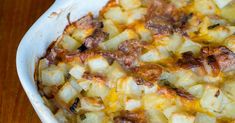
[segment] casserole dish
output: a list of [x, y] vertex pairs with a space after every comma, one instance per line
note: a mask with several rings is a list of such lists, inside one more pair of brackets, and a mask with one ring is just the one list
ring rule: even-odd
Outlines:
[[52, 123], [57, 122], [55, 118], [49, 109], [45, 106], [43, 101], [37, 89], [36, 83], [34, 80], [34, 74], [35, 65], [37, 61], [45, 52], [50, 43], [54, 40], [60, 35], [62, 34], [65, 27], [68, 23], [66, 17], [70, 12], [70, 21], [74, 21], [83, 16], [87, 13], [91, 12], [96, 16], [101, 8], [106, 4], [108, 0], [99, 0], [99, 2], [95, 2], [92, 0], [85, 0], [87, 1], [79, 0], [56, 0], [52, 6], [38, 19], [28, 31], [20, 42], [17, 52], [16, 62], [17, 66], [17, 70], [20, 81], [30, 101], [42, 122]]

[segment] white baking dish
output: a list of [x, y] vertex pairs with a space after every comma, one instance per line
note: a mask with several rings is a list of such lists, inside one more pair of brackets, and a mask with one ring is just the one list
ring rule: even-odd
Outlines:
[[44, 55], [45, 52], [50, 43], [55, 40], [60, 35], [61, 35], [65, 27], [68, 23], [67, 16], [70, 12], [70, 20], [75, 21], [89, 12], [92, 12], [95, 16], [98, 15], [99, 10], [109, 1], [107, 0], [56, 0], [54, 4], [38, 19], [28, 31], [20, 42], [17, 52], [16, 62], [18, 75], [22, 85], [30, 101], [42, 122], [48, 123], [52, 123], [57, 122], [55, 118], [49, 109], [45, 106], [43, 101], [37, 89], [34, 79], [34, 73], [35, 65], [38, 59], [39, 58]]

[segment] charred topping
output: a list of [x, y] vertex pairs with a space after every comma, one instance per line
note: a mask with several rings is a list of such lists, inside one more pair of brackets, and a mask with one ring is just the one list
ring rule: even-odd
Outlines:
[[134, 76], [138, 77], [137, 78], [137, 82], [141, 82], [138, 84], [142, 84], [142, 83], [144, 84], [151, 85], [156, 82], [157, 82], [157, 81], [159, 78], [162, 72], [162, 68], [159, 66], [155, 64], [146, 64], [148, 65], [144, 65], [136, 67], [131, 70], [131, 71], [136, 74]]
[[182, 54], [182, 58], [178, 60], [176, 64], [180, 67], [181, 67], [185, 69], [189, 69], [202, 66], [202, 64], [201, 59], [197, 58], [194, 57], [192, 52], [191, 51], [187, 51], [189, 52], [186, 52]]
[[218, 90], [214, 96], [217, 97], [220, 95], [220, 90]]
[[218, 26], [220, 26], [219, 22], [218, 24], [213, 24], [215, 25], [208, 26], [208, 29], [213, 29]]
[[93, 48], [97, 48], [98, 44], [102, 42], [108, 37], [108, 33], [105, 32], [100, 29], [96, 29], [90, 37], [89, 35], [86, 39], [85, 37], [84, 44], [86, 47], [86, 48], [90, 49]]
[[92, 74], [88, 72], [85, 72], [82, 77], [89, 80], [94, 80], [99, 82], [103, 82], [107, 79], [103, 76], [98, 74]]
[[163, 34], [171, 34], [174, 32], [183, 32], [182, 29], [187, 22], [192, 16], [193, 14], [191, 13], [187, 15], [173, 6], [169, 1], [165, 0], [149, 0], [148, 3], [148, 12], [146, 18], [146, 28], [150, 29], [153, 33], [158, 35], [158, 34], [162, 35]]
[[140, 111], [132, 112], [126, 110], [122, 110], [124, 111], [121, 111], [119, 116], [114, 117], [114, 123], [145, 123], [147, 122], [144, 111]]
[[71, 108], [69, 108], [71, 112], [75, 113], [76, 111], [77, 106], [78, 107], [80, 101], [81, 100], [77, 97], [74, 102], [70, 107]]
[[77, 49], [81, 52], [83, 52], [87, 50], [88, 48], [84, 45], [86, 44], [83, 44]]
[[163, 79], [163, 80], [158, 81], [158, 85], [159, 84], [161, 88], [166, 88], [169, 92], [174, 94], [174, 93], [179, 96], [185, 98], [189, 100], [193, 100], [196, 98], [188, 92], [183, 89], [179, 88], [177, 88], [173, 85], [167, 80]]
[[212, 47], [206, 46], [201, 49], [200, 56], [196, 58], [195, 56], [194, 58], [192, 52], [187, 52], [182, 54], [182, 58], [177, 61], [176, 64], [176, 65], [185, 69], [189, 69], [199, 67], [203, 68], [203, 70], [205, 70], [205, 66], [202, 63], [202, 61], [206, 61], [207, 64], [212, 68], [212, 72], [214, 76], [217, 76], [220, 72], [221, 71], [226, 72], [231, 70], [235, 70], [235, 54], [230, 50], [227, 47], [223, 46]]
[[145, 44], [144, 45], [141, 41], [137, 40], [129, 40], [122, 42], [119, 46], [117, 51], [113, 52], [105, 52], [104, 51], [103, 56], [109, 59], [112, 59], [117, 61], [124, 69], [129, 70], [131, 68], [135, 67], [135, 63], [138, 59], [139, 55], [141, 54], [142, 48]]
[[210, 65], [212, 69], [213, 73], [215, 76], [219, 74], [220, 71], [219, 64], [218, 64], [214, 55], [211, 55], [207, 57], [208, 66], [209, 65]]

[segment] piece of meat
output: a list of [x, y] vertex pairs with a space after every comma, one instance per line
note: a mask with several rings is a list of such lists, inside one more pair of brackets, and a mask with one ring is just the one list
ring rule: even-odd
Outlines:
[[214, 55], [209, 55], [208, 57], [207, 55], [206, 61], [207, 59], [207, 64], [210, 65], [210, 66], [212, 70], [212, 74], [213, 72], [214, 76], [217, 76], [219, 74], [220, 70], [219, 64], [218, 63]]
[[176, 31], [181, 31], [181, 28], [186, 24], [188, 20], [192, 15], [193, 14], [186, 14], [181, 11], [177, 10], [169, 1], [165, 0], [149, 0], [147, 4], [148, 6], [148, 10], [146, 18], [146, 28], [150, 29], [153, 33], [154, 34], [158, 35], [167, 34], [171, 34]]
[[96, 28], [102, 26], [100, 22], [97, 21], [99, 20], [94, 19], [92, 14], [90, 13], [84, 16], [74, 23], [74, 24], [76, 27], [76, 28], [85, 30], [93, 28]]
[[64, 56], [65, 52], [65, 50], [55, 47], [51, 49], [50, 48], [50, 52], [49, 50], [45, 56], [45, 57], [49, 62], [49, 64], [56, 64], [60, 62], [60, 60], [61, 62], [63, 58], [62, 57]]
[[[218, 46], [216, 47], [203, 47], [201, 51], [201, 56], [202, 54], [203, 58], [207, 58], [208, 60], [208, 64], [214, 69], [219, 69], [220, 71], [227, 72], [233, 70], [235, 70], [235, 53], [234, 53], [226, 47], [224, 46]], [[212, 70], [215, 71], [219, 71], [217, 70]]]
[[102, 42], [108, 37], [108, 33], [105, 32], [100, 29], [96, 29], [93, 33], [93, 34], [89, 36], [86, 38], [85, 37], [84, 43], [85, 47], [89, 49], [94, 48], [96, 48], [100, 42]]
[[126, 110], [122, 110], [124, 111], [121, 111], [119, 116], [114, 117], [114, 123], [147, 123], [146, 116], [144, 112], [145, 111], [139, 111], [131, 112]]
[[185, 69], [189, 69], [202, 66], [201, 59], [197, 58], [194, 57], [192, 52], [190, 51], [186, 52], [185, 51], [182, 55], [182, 58], [178, 60], [176, 64], [180, 67], [181, 67]]
[[122, 42], [119, 46], [117, 51], [111, 52], [106, 52], [102, 54], [105, 56], [105, 57], [113, 59], [119, 62], [119, 64], [121, 64], [125, 69], [129, 69], [134, 67], [136, 66], [135, 64], [138, 59], [139, 55], [141, 54], [142, 48], [145, 44], [144, 45], [141, 41], [137, 40], [129, 40]]
[[182, 68], [186, 69], [190, 69], [195, 73], [199, 75], [205, 75], [206, 73], [205, 69], [203, 65], [203, 59], [194, 57], [192, 52], [190, 51], [182, 53], [182, 58], [178, 60], [177, 59], [176, 65]]
[[178, 66], [185, 69], [190, 69], [199, 74], [200, 75], [210, 74], [211, 73], [210, 71], [206, 71], [207, 66], [205, 65], [208, 65], [211, 69], [213, 76], [217, 76], [222, 70], [222, 72], [226, 72], [230, 71], [235, 70], [235, 53], [234, 53], [230, 50], [224, 46], [220, 46], [212, 47], [206, 46], [201, 49], [200, 56], [198, 57], [194, 57], [192, 53], [193, 52], [186, 52], [182, 54], [182, 58], [177, 61], [176, 64]]
[[147, 64], [145, 65], [139, 66], [132, 69], [130, 70], [135, 74], [133, 75], [137, 78], [137, 82], [140, 82], [138, 83], [136, 84], [143, 84], [147, 85], [146, 84], [150, 86], [158, 80], [162, 72], [162, 68], [159, 65], [155, 64]]

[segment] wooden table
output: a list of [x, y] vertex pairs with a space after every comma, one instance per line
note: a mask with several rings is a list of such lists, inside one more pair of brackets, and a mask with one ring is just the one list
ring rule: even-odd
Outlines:
[[55, 0], [1, 0], [0, 3], [0, 123], [36, 123], [40, 122], [40, 121], [37, 115], [29, 101], [19, 81], [16, 70], [16, 60], [15, 62], [16, 55], [16, 51], [19, 43], [21, 39], [25, 33], [34, 22], [38, 19], [41, 14], [45, 12], [54, 1]]

